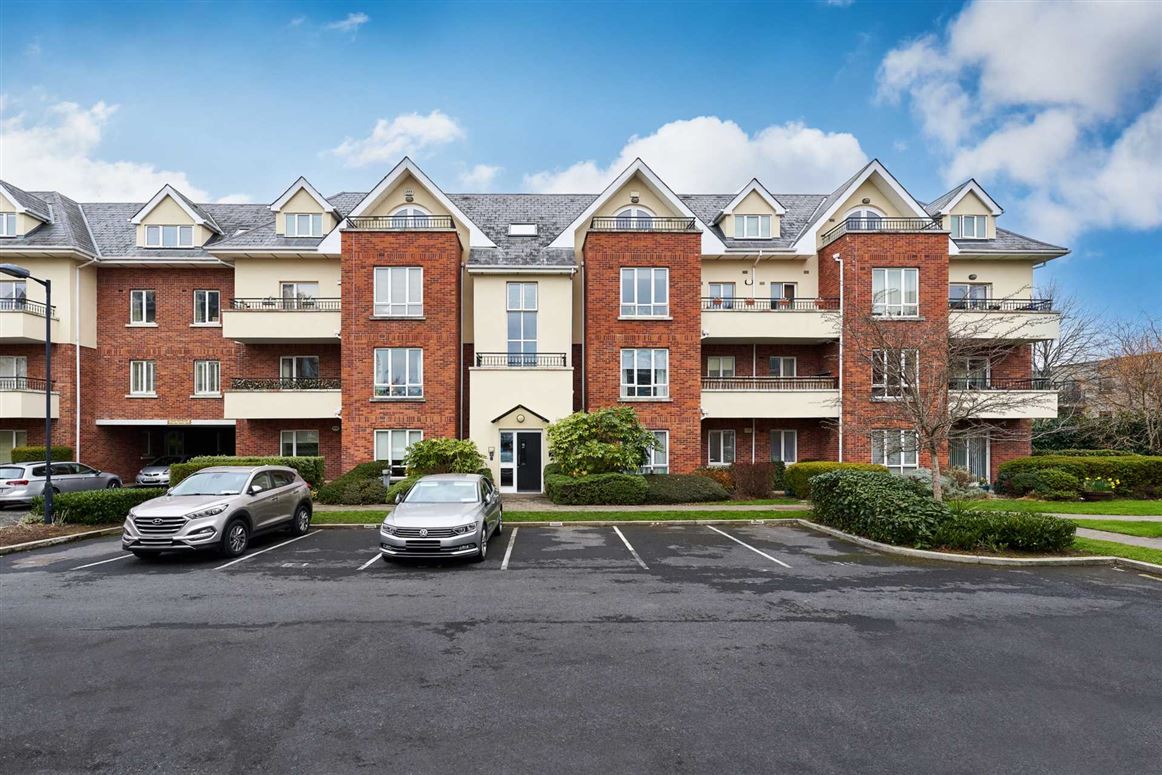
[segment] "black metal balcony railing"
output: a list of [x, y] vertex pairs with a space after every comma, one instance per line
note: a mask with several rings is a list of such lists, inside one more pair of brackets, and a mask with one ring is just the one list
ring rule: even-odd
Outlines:
[[702, 297], [701, 304], [702, 310], [707, 311], [775, 312], [782, 311], [837, 311], [839, 307], [839, 298], [825, 298], [803, 297], [792, 299]]
[[448, 215], [424, 215], [422, 216], [355, 216], [347, 218], [348, 224], [347, 229], [362, 231], [445, 231], [455, 229], [452, 217]]
[[476, 366], [519, 368], [554, 367], [566, 367], [566, 353], [509, 353], [481, 352], [476, 354]]
[[46, 387], [46, 380], [42, 378], [32, 378], [31, 377], [0, 377], [0, 391], [22, 391], [43, 392]]
[[1055, 389], [1050, 380], [1042, 378], [1010, 378], [990, 379], [982, 377], [954, 378], [949, 383], [950, 389], [957, 390], [981, 391], [990, 390], [1008, 391], [1027, 390], [1050, 390]]
[[0, 312], [5, 311], [13, 311], [26, 312], [41, 317], [51, 316], [55, 318], [55, 307], [49, 308], [43, 303], [30, 300], [23, 298], [4, 298], [0, 300]]
[[835, 390], [838, 386], [837, 378], [832, 376], [796, 377], [759, 377], [744, 376], [740, 377], [702, 377], [702, 391], [764, 391], [815, 390]]
[[934, 218], [906, 217], [859, 218], [852, 217], [845, 219], [822, 235], [822, 242], [827, 243], [846, 234], [857, 233], [883, 233], [887, 232], [900, 233], [939, 232], [943, 231], [941, 224]]
[[234, 377], [231, 383], [231, 389], [237, 391], [300, 391], [323, 390], [341, 390], [341, 379], [336, 377], [297, 378]]
[[1019, 299], [1005, 298], [1001, 299], [985, 298], [949, 298], [949, 310], [992, 311], [1014, 312], [1012, 311], [1052, 312], [1052, 299]]
[[692, 232], [697, 231], [694, 218], [674, 217], [640, 217], [618, 216], [599, 216], [593, 218], [591, 224], [591, 230], [596, 231], [658, 232]]
[[302, 311], [306, 312], [323, 311], [340, 311], [340, 298], [336, 297], [289, 298], [273, 297], [264, 297], [260, 298], [231, 298], [231, 309], [235, 311]]

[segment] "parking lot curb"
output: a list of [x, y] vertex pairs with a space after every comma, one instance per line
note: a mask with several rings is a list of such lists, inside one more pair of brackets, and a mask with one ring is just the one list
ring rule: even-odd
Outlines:
[[26, 551], [103, 536], [121, 532], [122, 527], [107, 528], [45, 539], [0, 547], [0, 556], [18, 552]]

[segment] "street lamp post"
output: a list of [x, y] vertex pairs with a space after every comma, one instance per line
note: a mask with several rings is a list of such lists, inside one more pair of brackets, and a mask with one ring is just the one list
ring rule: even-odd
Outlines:
[[45, 409], [44, 413], [45, 433], [45, 474], [44, 497], [44, 522], [50, 525], [53, 521], [52, 452], [52, 427], [51, 408], [52, 386], [52, 351], [51, 328], [52, 313], [51, 280], [34, 277], [27, 268], [12, 264], [0, 264], [0, 273], [23, 279], [29, 279], [42, 285], [45, 289]]

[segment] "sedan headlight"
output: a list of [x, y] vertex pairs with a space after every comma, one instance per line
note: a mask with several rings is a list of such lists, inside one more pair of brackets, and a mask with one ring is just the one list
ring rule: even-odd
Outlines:
[[387, 523], [383, 523], [380, 528], [382, 533], [389, 535], [395, 534], [396, 530], [395, 526]]
[[469, 523], [469, 524], [457, 526], [452, 528], [453, 534], [461, 535], [473, 532], [476, 528], [476, 523]]
[[228, 508], [228, 504], [220, 504], [185, 515], [187, 519], [191, 520], [214, 516], [220, 514]]

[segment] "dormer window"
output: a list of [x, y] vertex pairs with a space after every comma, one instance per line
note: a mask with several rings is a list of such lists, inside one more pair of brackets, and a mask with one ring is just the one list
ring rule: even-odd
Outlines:
[[322, 213], [287, 213], [285, 217], [285, 237], [322, 237]]
[[16, 212], [2, 212], [0, 215], [0, 237], [11, 237], [18, 236], [16, 230]]
[[653, 215], [650, 211], [640, 207], [628, 207], [623, 209], [616, 214], [617, 222], [617, 228], [620, 230], [631, 230], [640, 229], [647, 230], [652, 227]]
[[870, 207], [862, 207], [851, 210], [845, 217], [846, 227], [848, 231], [878, 231], [881, 226], [881, 222], [884, 216], [882, 212]]
[[412, 205], [408, 205], [398, 209], [391, 214], [392, 221], [391, 225], [393, 228], [408, 229], [423, 229], [428, 227], [430, 213], [424, 209], [420, 207]]
[[193, 247], [193, 226], [187, 225], [183, 226], [173, 225], [149, 225], [145, 227], [147, 247], [176, 248]]
[[735, 235], [736, 239], [769, 239], [771, 235], [771, 215], [734, 215]]
[[952, 215], [951, 220], [951, 237], [961, 239], [986, 239], [987, 215]]

